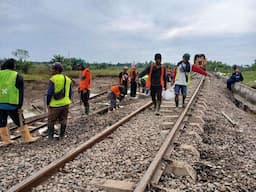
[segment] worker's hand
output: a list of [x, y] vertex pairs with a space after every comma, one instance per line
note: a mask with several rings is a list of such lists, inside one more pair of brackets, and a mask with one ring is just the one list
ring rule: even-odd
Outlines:
[[21, 108], [19, 108], [18, 111], [18, 113], [23, 113], [23, 109]]

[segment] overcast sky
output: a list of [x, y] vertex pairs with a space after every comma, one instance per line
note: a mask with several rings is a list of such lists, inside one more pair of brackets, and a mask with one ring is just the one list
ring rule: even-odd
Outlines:
[[205, 53], [209, 60], [216, 60], [231, 64], [252, 64], [256, 56], [256, 0], [250, 0], [74, 0], [70, 1], [66, 0], [0, 0], [0, 58], [12, 57], [11, 52], [18, 48], [28, 50], [30, 55], [29, 60], [38, 61], [49, 61], [55, 54], [60, 54], [66, 57], [79, 57], [91, 62], [142, 62], [152, 60], [155, 53], [158, 52], [162, 54], [163, 62], [177, 63], [181, 58], [184, 52], [189, 52], [192, 56], [197, 53]]

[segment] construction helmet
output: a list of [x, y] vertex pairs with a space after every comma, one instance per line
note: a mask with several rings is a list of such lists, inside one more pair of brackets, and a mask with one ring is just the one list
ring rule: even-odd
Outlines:
[[183, 57], [185, 60], [189, 60], [190, 58], [190, 54], [186, 53], [183, 55]]

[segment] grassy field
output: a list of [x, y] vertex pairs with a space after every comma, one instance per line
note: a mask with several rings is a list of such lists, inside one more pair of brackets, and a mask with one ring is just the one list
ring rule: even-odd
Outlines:
[[[29, 69], [29, 74], [22, 74], [25, 80], [45, 80], [49, 79], [51, 75], [50, 76], [51, 73], [48, 67], [44, 65], [40, 65], [38, 66], [34, 66]], [[92, 75], [94, 77], [113, 76], [118, 76], [122, 69], [121, 67], [110, 67], [112, 68], [102, 69], [91, 69]], [[244, 79], [243, 83], [249, 86], [256, 86], [256, 71], [242, 71], [243, 77], [244, 75]], [[80, 71], [64, 71], [64, 75], [65, 74], [72, 78], [78, 78]], [[140, 68], [142, 69], [138, 69], [136, 70], [140, 72], [144, 69]], [[228, 74], [228, 78], [230, 75], [231, 74]]]
[[250, 86], [255, 86], [256, 88], [256, 71], [244, 71], [242, 72], [244, 79], [243, 83]]

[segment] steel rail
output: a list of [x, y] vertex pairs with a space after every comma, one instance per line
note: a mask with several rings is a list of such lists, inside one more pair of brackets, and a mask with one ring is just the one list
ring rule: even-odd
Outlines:
[[148, 107], [152, 104], [152, 100], [141, 107], [119, 121], [109, 127], [108, 127], [100, 133], [94, 136], [88, 140], [88, 141], [74, 149], [65, 154], [64, 156], [55, 161], [54, 161], [47, 166], [34, 173], [30, 176], [26, 178], [21, 182], [14, 186], [9, 189], [8, 192], [22, 192], [29, 191], [34, 187], [35, 187], [41, 183], [46, 180], [61, 168], [67, 163], [75, 158], [81, 153], [85, 152], [85, 151], [101, 141], [116, 130], [119, 126], [130, 120], [131, 118], [139, 113]]
[[[48, 113], [44, 113], [42, 114], [41, 114], [31, 117], [25, 119], [26, 124], [29, 124], [37, 121], [48, 117]], [[94, 99], [107, 93], [107, 91], [103, 91], [89, 98], [90, 100], [93, 99]], [[12, 130], [13, 130], [17, 128], [16, 126], [13, 126], [9, 129]], [[74, 102], [76, 103], [72, 103], [74, 104], [70, 106], [70, 108], [74, 106], [74, 105], [80, 103], [78, 102]]]
[[155, 157], [151, 163], [149, 167], [145, 173], [142, 178], [136, 186], [134, 192], [144, 192], [147, 186], [150, 182], [157, 168], [169, 146], [173, 141], [176, 133], [182, 123], [185, 116], [191, 106], [199, 91], [203, 83], [205, 78], [203, 77], [199, 83], [199, 84], [192, 96], [187, 105], [177, 120], [175, 124], [170, 132], [166, 138], [166, 139], [160, 148]]

